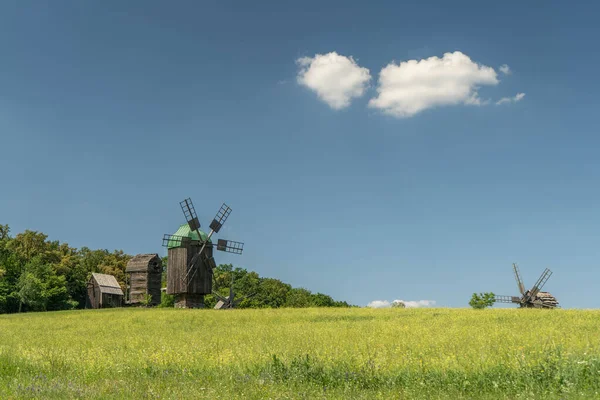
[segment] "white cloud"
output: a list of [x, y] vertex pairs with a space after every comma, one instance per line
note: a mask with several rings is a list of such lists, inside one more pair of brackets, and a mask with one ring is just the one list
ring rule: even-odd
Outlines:
[[367, 307], [376, 308], [389, 308], [391, 305], [389, 301], [385, 300], [376, 300], [369, 303], [368, 303]]
[[396, 300], [393, 302], [403, 302], [407, 308], [431, 307], [435, 306], [436, 302], [437, 301], [431, 300], [422, 300], [412, 301]]
[[506, 97], [502, 98], [496, 102], [496, 105], [499, 105], [509, 103], [514, 103], [520, 101], [525, 97], [525, 93], [518, 93], [513, 97]]
[[379, 95], [368, 102], [370, 107], [379, 109], [387, 114], [397, 117], [409, 117], [432, 107], [463, 104], [472, 105], [481, 105], [489, 103], [479, 98], [478, 89], [480, 85], [495, 85], [499, 83], [496, 72], [493, 68], [475, 63], [466, 55], [461, 52], [457, 51], [453, 53], [445, 53], [442, 58], [432, 57], [426, 59], [405, 61], [398, 64], [390, 63], [380, 71], [377, 90]]
[[511, 74], [511, 70], [509, 66], [506, 64], [504, 64], [499, 67], [499, 71], [503, 73], [505, 75], [507, 75]]
[[367, 307], [376, 308], [388, 308], [392, 306], [392, 303], [403, 302], [407, 308], [431, 307], [435, 305], [437, 301], [431, 300], [418, 300], [414, 301], [396, 300], [390, 303], [389, 301], [385, 300], [375, 300], [368, 303]]
[[318, 97], [334, 109], [341, 109], [349, 106], [352, 99], [357, 98], [363, 95], [371, 78], [368, 68], [361, 67], [355, 62], [353, 58], [340, 55], [335, 52], [331, 52], [326, 54], [317, 54], [313, 57], [305, 57], [301, 58], [296, 61], [300, 68], [297, 78], [297, 82], [317, 93]]

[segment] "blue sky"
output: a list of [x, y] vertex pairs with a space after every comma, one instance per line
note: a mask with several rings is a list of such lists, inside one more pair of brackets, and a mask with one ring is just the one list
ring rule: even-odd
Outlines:
[[[218, 262], [227, 262], [362, 306], [374, 300], [434, 300], [438, 306], [464, 307], [474, 291], [517, 294], [510, 263], [517, 262], [529, 286], [547, 266], [554, 272], [547, 286], [564, 307], [600, 307], [596, 291], [600, 277], [599, 161], [597, 51], [597, 5], [574, 6], [564, 2], [373, 2], [296, 2], [22, 1], [0, 1], [0, 154], [2, 169], [0, 223], [9, 223], [14, 233], [33, 228], [77, 247], [121, 249], [129, 253], [163, 252], [161, 235], [174, 232], [183, 219], [178, 202], [190, 196], [205, 227], [223, 201], [234, 209], [220, 236], [246, 242], [243, 256], [220, 255]], [[377, 95], [379, 72], [390, 63], [442, 56], [458, 51], [478, 66], [494, 69], [498, 83], [466, 85], [490, 104], [470, 105], [460, 103], [430, 107], [404, 118], [368, 105]], [[299, 59], [334, 53], [369, 71], [370, 79], [346, 107], [335, 109], [319, 98], [314, 88], [298, 83]], [[523, 100], [496, 105], [495, 101], [525, 92]], [[511, 67], [508, 76], [500, 71], [502, 64]], [[330, 75], [325, 84], [341, 81]]]

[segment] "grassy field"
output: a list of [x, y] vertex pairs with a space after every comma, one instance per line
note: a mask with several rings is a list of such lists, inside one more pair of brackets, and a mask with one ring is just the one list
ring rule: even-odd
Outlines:
[[407, 398], [487, 398], [491, 399], [568, 398], [600, 398], [600, 311], [490, 309], [480, 311], [464, 309], [348, 309], [235, 310], [113, 309], [7, 315], [0, 315], [0, 399], [27, 398], [129, 398], [134, 399], [253, 398], [258, 399], [311, 398]]

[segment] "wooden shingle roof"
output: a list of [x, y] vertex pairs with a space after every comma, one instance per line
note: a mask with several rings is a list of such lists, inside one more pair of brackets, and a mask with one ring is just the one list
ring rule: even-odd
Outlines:
[[115, 277], [111, 275], [95, 273], [92, 273], [92, 279], [94, 279], [98, 285], [101, 293], [113, 294], [120, 295], [124, 295], [122, 290]]
[[158, 254], [139, 254], [133, 257], [128, 263], [126, 268], [126, 272], [132, 272], [149, 271], [153, 269], [152, 265], [155, 261], [160, 267], [161, 263], [161, 260]]

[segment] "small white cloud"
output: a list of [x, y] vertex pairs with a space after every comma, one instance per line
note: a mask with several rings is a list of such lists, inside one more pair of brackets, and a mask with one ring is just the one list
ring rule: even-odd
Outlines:
[[495, 103], [497, 105], [499, 105], [509, 103], [515, 103], [520, 101], [525, 97], [525, 93], [518, 93], [513, 97], [506, 97], [502, 98]]
[[390, 303], [389, 301], [385, 300], [378, 300], [372, 301], [368, 303], [367, 307], [374, 308], [387, 308], [391, 307], [393, 303], [401, 302], [404, 303], [406, 308], [432, 307], [437, 303], [433, 300], [423, 300], [411, 301], [399, 300], [397, 299]]
[[368, 303], [367, 307], [374, 308], [387, 308], [391, 307], [391, 305], [389, 301], [385, 300], [376, 300], [369, 303]]
[[431, 307], [435, 306], [436, 302], [437, 301], [431, 300], [422, 300], [412, 301], [398, 300], [394, 300], [394, 302], [402, 302], [405, 304], [406, 308], [412, 308], [427, 307]]
[[331, 52], [326, 54], [317, 54], [313, 57], [305, 57], [301, 58], [296, 61], [300, 68], [297, 78], [297, 82], [302, 85], [317, 93], [318, 97], [334, 109], [342, 109], [349, 106], [352, 99], [357, 98], [363, 95], [371, 78], [368, 68], [361, 67], [355, 62], [353, 58], [340, 55], [335, 52]]
[[499, 83], [496, 72], [493, 68], [475, 63], [466, 55], [461, 52], [457, 51], [453, 53], [445, 53], [442, 58], [432, 57], [426, 59], [405, 61], [398, 64], [390, 63], [380, 71], [377, 90], [379, 95], [368, 102], [370, 107], [380, 109], [385, 113], [397, 117], [409, 117], [430, 108], [441, 106], [464, 104], [469, 105], [483, 105], [490, 102], [479, 99], [478, 89], [480, 85], [495, 85]]
[[504, 75], [508, 75], [512, 72], [510, 68], [507, 64], [504, 64], [499, 67], [499, 71], [503, 73]]

